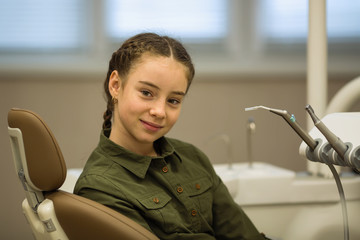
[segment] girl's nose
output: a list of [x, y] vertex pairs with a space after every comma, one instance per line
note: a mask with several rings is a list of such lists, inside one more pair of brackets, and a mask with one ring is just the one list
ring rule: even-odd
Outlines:
[[165, 105], [167, 104], [162, 101], [158, 101], [151, 107], [150, 112], [150, 114], [155, 117], [160, 118], [165, 118], [166, 115], [165, 110]]

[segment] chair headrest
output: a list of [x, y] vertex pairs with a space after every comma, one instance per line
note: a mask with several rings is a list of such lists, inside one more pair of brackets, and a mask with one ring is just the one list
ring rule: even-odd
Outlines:
[[62, 153], [55, 138], [45, 122], [35, 113], [28, 110], [12, 108], [8, 114], [8, 125], [12, 128], [18, 128], [22, 133], [25, 151], [26, 161], [28, 172], [25, 174], [37, 188], [43, 191], [50, 191], [58, 189], [64, 183], [66, 176], [66, 167]]

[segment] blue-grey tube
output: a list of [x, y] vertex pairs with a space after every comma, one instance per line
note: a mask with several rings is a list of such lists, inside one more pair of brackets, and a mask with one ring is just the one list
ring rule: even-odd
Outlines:
[[349, 240], [349, 228], [348, 221], [347, 208], [345, 196], [343, 188], [338, 174], [336, 170], [332, 164], [328, 164], [328, 166], [330, 169], [334, 177], [338, 190], [339, 193], [342, 210], [343, 218], [344, 236], [344, 240]]

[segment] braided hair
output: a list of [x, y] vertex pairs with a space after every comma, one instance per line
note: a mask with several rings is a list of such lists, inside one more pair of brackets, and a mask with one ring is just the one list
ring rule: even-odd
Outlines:
[[181, 43], [171, 37], [165, 36], [160, 36], [154, 33], [142, 33], [132, 37], [125, 41], [117, 51], [113, 53], [109, 63], [109, 67], [104, 84], [105, 95], [107, 102], [107, 108], [103, 116], [104, 121], [103, 124], [103, 129], [111, 128], [112, 124], [111, 121], [114, 109], [115, 102], [113, 100], [109, 90], [109, 80], [112, 72], [116, 70], [122, 79], [122, 85], [124, 85], [131, 69], [139, 62], [141, 57], [146, 53], [155, 56], [173, 57], [177, 61], [184, 65], [187, 70], [186, 76], [188, 81], [186, 92], [188, 90], [195, 74], [195, 70], [191, 58]]

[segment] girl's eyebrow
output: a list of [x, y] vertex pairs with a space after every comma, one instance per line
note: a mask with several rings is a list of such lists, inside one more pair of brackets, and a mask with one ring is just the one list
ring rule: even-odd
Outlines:
[[149, 86], [157, 89], [160, 90], [160, 88], [156, 85], [150, 82], [146, 81], [138, 81], [141, 83]]
[[[160, 90], [160, 89], [161, 88], [156, 85], [150, 82], [146, 81], [139, 81], [139, 83], [141, 83], [157, 89]], [[176, 95], [186, 96], [184, 95], [186, 95], [185, 92], [181, 91], [173, 91], [172, 93]]]

